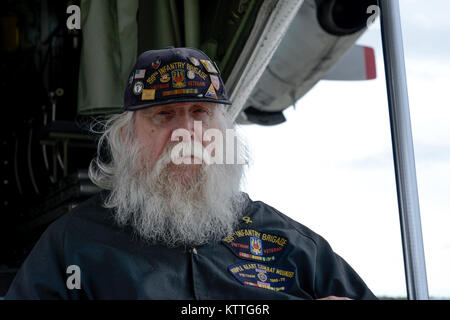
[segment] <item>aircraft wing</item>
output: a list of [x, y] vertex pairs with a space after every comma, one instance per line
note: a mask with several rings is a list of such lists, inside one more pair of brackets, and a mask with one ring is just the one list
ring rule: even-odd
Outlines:
[[[238, 60], [226, 84], [232, 89], [233, 101], [238, 124], [254, 123], [262, 125], [274, 125], [285, 121], [282, 111], [292, 105], [303, 96], [319, 81], [323, 79], [334, 80], [368, 80], [376, 77], [374, 49], [353, 45], [367, 27], [367, 8], [371, 5], [370, 1], [359, 1], [359, 10], [343, 5], [353, 1], [326, 1], [304, 0], [270, 60], [266, 65], [260, 61], [256, 68], [265, 68], [249, 94], [248, 86], [242, 84], [241, 78], [245, 78], [246, 72], [242, 70], [250, 59]], [[343, 17], [333, 16], [336, 11], [348, 16], [345, 20], [347, 24], [343, 27], [338, 25], [339, 19], [344, 21]], [[255, 47], [255, 51], [263, 49]], [[263, 34], [261, 38], [268, 37]]]

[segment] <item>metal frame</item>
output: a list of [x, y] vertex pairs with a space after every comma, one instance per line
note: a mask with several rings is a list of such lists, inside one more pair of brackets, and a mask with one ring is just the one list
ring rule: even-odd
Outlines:
[[400, 221], [407, 289], [408, 299], [413, 300], [428, 300], [428, 292], [420, 214], [416, 175], [413, 141], [412, 136], [405, 66], [404, 61], [403, 44], [398, 0], [379, 0], [380, 10], [381, 31], [384, 57], [392, 142]]
[[251, 33], [232, 71], [225, 84], [231, 100], [233, 104], [229, 110], [230, 117], [234, 120], [237, 118], [250, 95], [267, 66], [302, 4], [304, 0], [285, 0], [281, 1], [272, 0], [265, 1], [259, 10], [257, 18]]

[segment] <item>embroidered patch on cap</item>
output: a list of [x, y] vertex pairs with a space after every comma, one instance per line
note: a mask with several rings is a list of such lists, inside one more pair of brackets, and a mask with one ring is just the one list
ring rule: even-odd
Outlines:
[[259, 261], [270, 262], [275, 260], [282, 254], [282, 250], [285, 248], [288, 242], [287, 239], [273, 234], [262, 233], [252, 229], [241, 229], [234, 232], [222, 240], [222, 241], [237, 257], [255, 261]]
[[191, 61], [194, 66], [199, 66], [200, 64], [199, 60], [197, 58], [193, 57], [189, 57], [190, 62]]
[[158, 69], [161, 63], [161, 59], [159, 57], [158, 59], [152, 62], [152, 66], [154, 69]]
[[176, 89], [178, 90], [163, 91], [162, 95], [165, 96], [181, 94], [194, 94], [198, 92], [198, 90], [196, 89]]
[[172, 80], [172, 84], [173, 88], [182, 88], [186, 87], [186, 81], [185, 74], [185, 70], [181, 69], [176, 69], [171, 72]]
[[276, 291], [286, 291], [291, 285], [295, 277], [295, 271], [290, 268], [279, 268], [257, 263], [240, 262], [240, 263], [235, 264], [228, 267], [229, 272], [240, 282], [245, 285], [254, 286]]
[[217, 96], [215, 91], [213, 87], [213, 85], [212, 83], [205, 94], [205, 98], [206, 97], [217, 99]]
[[150, 89], [160, 90], [163, 89], [167, 89], [171, 86], [167, 83], [163, 83], [161, 84], [157, 84], [150, 86], [149, 90]]
[[197, 81], [191, 80], [193, 81], [188, 81], [188, 86], [204, 86], [202, 87], [206, 86], [206, 82], [202, 81]]
[[211, 61], [207, 60], [205, 60], [201, 59], [200, 61], [208, 72], [211, 73], [218, 73], [217, 69], [215, 67], [212, 63]]
[[137, 69], [135, 72], [134, 78], [137, 79], [141, 79], [145, 77], [146, 70], [144, 69]]
[[195, 74], [193, 70], [188, 70], [187, 75], [188, 78], [192, 80], [195, 79]]
[[155, 89], [143, 89], [142, 94], [141, 100], [154, 100], [155, 98]]
[[141, 81], [137, 81], [134, 85], [133, 89], [133, 93], [136, 95], [140, 95], [141, 94], [144, 87], [144, 85]]
[[220, 88], [220, 81], [218, 77], [219, 76], [214, 75], [210, 75], [211, 82], [216, 90], [219, 90]]
[[164, 73], [166, 74], [161, 75], [160, 80], [161, 83], [167, 83], [171, 79], [168, 73]]

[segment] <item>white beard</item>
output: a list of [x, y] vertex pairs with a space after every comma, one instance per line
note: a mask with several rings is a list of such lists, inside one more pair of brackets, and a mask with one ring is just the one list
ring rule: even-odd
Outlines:
[[171, 163], [170, 152], [173, 146], [168, 145], [152, 169], [147, 168], [143, 150], [136, 141], [133, 146], [118, 159], [115, 176], [115, 182], [105, 206], [115, 208], [115, 220], [120, 225], [130, 225], [139, 237], [149, 243], [157, 243], [172, 247], [183, 245], [188, 246], [197, 246], [220, 240], [235, 230], [245, 205], [245, 196], [240, 190], [240, 184], [243, 173], [243, 165], [232, 164], [190, 165], [175, 165]]

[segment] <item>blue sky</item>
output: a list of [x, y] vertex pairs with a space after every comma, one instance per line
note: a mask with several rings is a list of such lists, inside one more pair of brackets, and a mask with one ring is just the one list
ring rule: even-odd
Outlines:
[[[397, 202], [379, 20], [356, 42], [374, 48], [377, 62], [377, 80], [354, 82], [322, 81], [297, 102], [295, 110], [291, 107], [284, 112], [288, 122], [274, 127], [244, 126], [240, 128], [249, 145], [252, 159], [244, 188], [254, 200], [263, 200], [326, 238], [337, 253], [344, 257], [361, 276], [376, 295], [406, 296], [406, 291]], [[400, 0], [406, 66], [419, 195], [429, 292], [433, 297], [450, 297], [450, 187], [450, 18], [450, 1], [440, 0], [421, 1], [411, 0]]]

